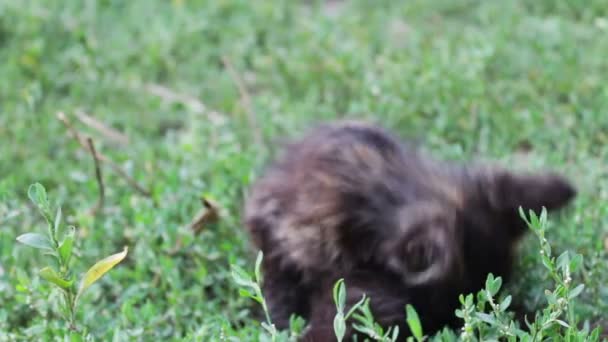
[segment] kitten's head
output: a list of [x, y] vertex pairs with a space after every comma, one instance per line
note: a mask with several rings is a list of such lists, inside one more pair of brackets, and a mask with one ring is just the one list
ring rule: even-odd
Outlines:
[[500, 276], [508, 276], [511, 267], [513, 247], [528, 229], [519, 215], [519, 207], [539, 213], [544, 206], [547, 210], [555, 210], [563, 207], [575, 197], [577, 191], [566, 179], [552, 173], [525, 174], [511, 172], [501, 169], [480, 169], [464, 172], [452, 182], [442, 182], [440, 186], [448, 186], [453, 188], [435, 193], [452, 194], [448, 196], [429, 196], [424, 200], [413, 201], [400, 207], [394, 215], [399, 228], [397, 236], [387, 239], [382, 248], [382, 254], [389, 269], [401, 275], [406, 284], [415, 286], [466, 278], [477, 283], [489, 273]]

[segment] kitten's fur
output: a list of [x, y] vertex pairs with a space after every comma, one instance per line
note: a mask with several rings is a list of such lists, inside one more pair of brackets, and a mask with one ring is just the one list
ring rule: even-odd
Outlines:
[[[387, 307], [386, 321], [392, 321], [394, 305], [402, 315], [404, 303], [415, 302], [425, 324], [433, 328], [452, 323], [458, 294], [474, 292], [482, 287], [488, 272], [507, 280], [511, 271], [514, 246], [527, 229], [517, 210], [519, 206], [539, 212], [543, 206], [550, 210], [561, 208], [576, 195], [575, 188], [565, 179], [552, 173], [524, 174], [493, 167], [464, 166], [436, 161], [417, 148], [403, 143], [388, 132], [374, 125], [358, 122], [338, 122], [314, 129], [298, 141], [286, 147], [285, 151], [254, 185], [245, 205], [245, 223], [255, 245], [264, 252], [264, 291], [273, 320], [279, 328], [286, 328], [291, 314], [296, 314], [314, 322], [327, 313], [322, 300], [330, 291], [332, 282], [341, 277], [347, 277], [347, 286], [358, 292], [378, 293], [378, 301], [372, 300], [372, 310], [380, 311]], [[425, 314], [431, 306], [435, 308], [433, 314]], [[348, 276], [352, 279], [354, 287], [348, 283]]]

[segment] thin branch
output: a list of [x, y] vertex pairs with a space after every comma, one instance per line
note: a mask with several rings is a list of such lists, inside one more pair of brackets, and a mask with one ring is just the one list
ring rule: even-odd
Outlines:
[[[100, 161], [107, 164], [122, 178], [133, 188], [141, 194], [147, 197], [151, 197], [151, 193], [142, 186], [140, 185], [119, 166], [109, 158], [104, 155], [100, 153], [97, 153], [97, 156]], [[56, 115], [59, 120], [63, 123], [74, 138], [81, 146], [84, 149], [92, 153], [86, 141], [80, 134], [73, 126], [69, 120], [63, 112], [58, 112]]]
[[170, 103], [177, 103], [183, 105], [189, 110], [195, 113], [204, 114], [214, 123], [221, 123], [225, 121], [225, 115], [219, 112], [213, 110], [209, 110], [204, 104], [193, 96], [185, 94], [178, 93], [164, 86], [156, 84], [146, 84], [144, 88], [147, 92], [162, 99], [163, 100]]
[[99, 191], [99, 195], [98, 200], [95, 206], [91, 210], [91, 214], [94, 216], [103, 208], [105, 199], [105, 189], [103, 181], [99, 158], [94, 144], [92, 138], [87, 137], [87, 141], [89, 149], [93, 157], [94, 161], [95, 169], [95, 173]]
[[124, 134], [110, 127], [102, 122], [80, 110], [76, 110], [75, 114], [79, 121], [91, 128], [99, 132], [108, 139], [114, 142], [118, 143], [122, 145], [129, 145], [129, 138]]
[[241, 103], [244, 108], [247, 114], [249, 125], [252, 131], [254, 140], [259, 147], [264, 145], [262, 134], [257, 121], [255, 112], [249, 91], [248, 91], [244, 81], [240, 76], [237, 71], [228, 57], [222, 56], [222, 61], [225, 67], [233, 81], [237, 87], [240, 94]]

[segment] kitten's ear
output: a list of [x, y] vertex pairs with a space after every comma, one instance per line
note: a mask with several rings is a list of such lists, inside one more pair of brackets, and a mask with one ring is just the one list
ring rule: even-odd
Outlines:
[[485, 170], [477, 173], [475, 177], [479, 192], [484, 200], [495, 210], [502, 211], [516, 209], [521, 206], [524, 210], [533, 210], [539, 214], [543, 206], [548, 210], [554, 210], [562, 208], [566, 205], [576, 196], [577, 192], [574, 186], [565, 178], [554, 173], [538, 173], [534, 174], [526, 173], [516, 173], [500, 169]]

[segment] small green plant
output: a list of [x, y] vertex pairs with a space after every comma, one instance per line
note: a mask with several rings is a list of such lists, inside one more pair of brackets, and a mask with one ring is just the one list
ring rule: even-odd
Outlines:
[[77, 286], [75, 280], [74, 272], [71, 266], [76, 234], [73, 226], [63, 233], [61, 228], [62, 214], [61, 208], [59, 206], [53, 215], [45, 188], [41, 184], [37, 183], [30, 186], [28, 193], [30, 200], [35, 204], [47, 223], [47, 230], [46, 235], [33, 232], [23, 234], [17, 237], [17, 241], [28, 246], [41, 250], [45, 256], [49, 257], [49, 265], [40, 269], [39, 276], [52, 284], [61, 291], [63, 301], [60, 304], [61, 313], [68, 323], [69, 328], [74, 331], [78, 330], [76, 326], [76, 311], [79, 299], [85, 290], [126, 257], [128, 251], [127, 247], [121, 252], [103, 259], [94, 264], [83, 276]]
[[[396, 341], [399, 336], [399, 326], [390, 327], [386, 329], [376, 322], [373, 316], [370, 305], [370, 299], [363, 296], [361, 300], [353, 305], [346, 314], [345, 312], [346, 286], [342, 278], [335, 283], [333, 292], [337, 310], [337, 313], [334, 319], [334, 331], [338, 341], [342, 341], [344, 337], [346, 329], [346, 322], [351, 315], [356, 323], [353, 324], [353, 328], [357, 331], [366, 335], [373, 340], [377, 341], [388, 342]], [[413, 306], [408, 304], [405, 308], [406, 314], [406, 321], [412, 333], [413, 337], [408, 338], [408, 341], [423, 341], [424, 339], [422, 328], [418, 315]]]
[[346, 299], [346, 287], [344, 283], [344, 279], [340, 279], [334, 284], [333, 291], [333, 298], [336, 305], [337, 312], [334, 318], [333, 327], [334, 325], [334, 332], [338, 341], [340, 342], [344, 339], [346, 328], [347, 321], [354, 312], [362, 307], [363, 304], [367, 302], [365, 296], [362, 297], [362, 299], [351, 307], [348, 312], [345, 313]]
[[[490, 340], [521, 341], [545, 341], [556, 340], [579, 341], [599, 341], [600, 328], [591, 331], [587, 325], [580, 329], [572, 308], [572, 302], [584, 289], [583, 283], [575, 286], [572, 282], [572, 276], [582, 264], [582, 256], [565, 252], [556, 258], [552, 256], [551, 247], [545, 236], [547, 221], [547, 213], [544, 209], [539, 217], [531, 210], [528, 217], [520, 209], [520, 214], [540, 241], [540, 252], [543, 264], [555, 285], [555, 289], [545, 291], [547, 306], [535, 315], [533, 323], [527, 323], [527, 327], [520, 327], [509, 310], [512, 300], [511, 295], [499, 295], [502, 285], [502, 278], [489, 274], [486, 280], [485, 287], [475, 295], [471, 294], [459, 296], [462, 307], [455, 312], [456, 316], [463, 319], [464, 324], [460, 333], [459, 340], [476, 342]], [[397, 340], [400, 332], [398, 326], [386, 328], [375, 322], [368, 298], [364, 297], [347, 310], [346, 304], [347, 292], [346, 285], [343, 279], [339, 279], [334, 285], [333, 296], [337, 311], [333, 323], [336, 339], [340, 342], [344, 340], [348, 321], [352, 316], [354, 329], [372, 340], [386, 342]], [[260, 267], [263, 256], [260, 251], [256, 262], [254, 279], [238, 266], [233, 266], [232, 274], [237, 284], [241, 286], [241, 294], [260, 303], [266, 315], [266, 321], [262, 325], [273, 341], [293, 341], [298, 334], [288, 335], [284, 332], [278, 332], [270, 320], [268, 309], [261, 290], [261, 274]], [[432, 337], [424, 335], [419, 317], [413, 306], [406, 305], [404, 318], [408, 325], [412, 336], [407, 338], [408, 342], [429, 340], [451, 342], [459, 338], [450, 330], [445, 329]]]
[[267, 305], [261, 289], [261, 263], [263, 259], [263, 254], [260, 250], [258, 254], [255, 265], [254, 273], [255, 277], [254, 279], [242, 268], [236, 265], [232, 265], [232, 277], [236, 284], [241, 286], [240, 291], [239, 291], [241, 295], [252, 299], [259, 303], [262, 307], [265, 314], [266, 322], [262, 322], [262, 327], [270, 334], [272, 341], [277, 341], [278, 332], [274, 324], [272, 323]]
[[464, 341], [471, 341], [494, 340], [501, 338], [511, 341], [519, 340], [524, 341], [564, 340], [571, 341], [599, 341], [599, 328], [590, 332], [588, 327], [578, 328], [576, 318], [572, 310], [572, 302], [584, 289], [584, 284], [572, 285], [572, 274], [577, 271], [582, 262], [582, 256], [578, 255], [571, 256], [567, 251], [556, 258], [552, 256], [551, 246], [545, 236], [547, 221], [547, 212], [543, 209], [539, 218], [533, 211], [529, 211], [529, 219], [520, 208], [520, 214], [540, 241], [540, 251], [542, 262], [555, 284], [555, 289], [545, 291], [547, 306], [535, 315], [533, 323], [527, 322], [527, 331], [522, 330], [514, 321], [511, 314], [507, 311], [511, 303], [511, 296], [506, 296], [500, 301], [496, 301], [496, 296], [502, 285], [501, 277], [488, 276], [484, 289], [477, 294], [477, 304], [472, 294], [459, 296], [462, 308], [456, 311], [456, 315], [464, 320], [464, 324], [460, 337]]
[[385, 332], [383, 327], [375, 321], [369, 303], [369, 297], [361, 305], [357, 307], [357, 311], [353, 316], [353, 317], [357, 323], [353, 324], [354, 329], [366, 335], [373, 340], [385, 342], [396, 341], [399, 335], [399, 330], [398, 326], [388, 328]]
[[252, 299], [261, 305], [264, 312], [266, 321], [261, 323], [262, 327], [269, 335], [271, 342], [295, 341], [304, 327], [304, 322], [300, 317], [292, 316], [290, 320], [290, 331], [279, 331], [272, 322], [266, 301], [263, 295], [261, 287], [262, 285], [261, 266], [263, 258], [263, 252], [259, 251], [256, 260], [253, 277], [245, 270], [237, 265], [232, 265], [231, 275], [236, 284], [240, 286], [239, 291], [240, 295]]
[[511, 296], [507, 296], [498, 303], [495, 297], [498, 293], [502, 285], [502, 279], [489, 274], [484, 289], [478, 292], [477, 297], [477, 306], [475, 303], [473, 294], [465, 295], [461, 295], [459, 298], [462, 305], [461, 309], [456, 310], [456, 315], [464, 320], [464, 324], [460, 338], [464, 341], [477, 341], [477, 335], [482, 340], [504, 338], [510, 340], [517, 336], [521, 336], [525, 333], [518, 328], [510, 313], [507, 311], [511, 303]]
[[567, 251], [556, 258], [552, 256], [551, 246], [545, 236], [547, 221], [547, 213], [544, 208], [539, 218], [533, 211], [529, 211], [529, 220], [520, 207], [520, 214], [530, 228], [537, 236], [540, 242], [540, 251], [542, 262], [555, 284], [553, 291], [546, 290], [545, 294], [548, 304], [546, 308], [536, 315], [534, 323], [528, 324], [530, 331], [530, 339], [534, 341], [538, 340], [551, 339], [557, 337], [572, 341], [599, 341], [599, 328], [589, 332], [589, 328], [577, 329], [577, 318], [573, 313], [571, 302], [584, 291], [584, 284], [572, 284], [572, 275], [578, 271], [583, 262], [583, 256], [578, 254], [572, 255]]
[[[398, 326], [390, 327], [386, 329], [376, 322], [370, 307], [369, 298], [363, 298], [361, 302], [358, 303], [350, 310], [353, 311], [353, 317], [357, 323], [353, 323], [353, 328], [359, 332], [364, 334], [373, 340], [384, 342], [393, 342], [397, 340], [400, 332]], [[416, 311], [409, 303], [406, 307], [406, 320], [413, 336], [407, 338], [408, 342], [416, 340], [417, 341], [422, 341], [425, 339], [422, 333], [421, 324]]]

